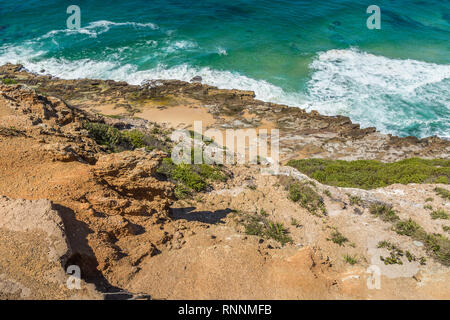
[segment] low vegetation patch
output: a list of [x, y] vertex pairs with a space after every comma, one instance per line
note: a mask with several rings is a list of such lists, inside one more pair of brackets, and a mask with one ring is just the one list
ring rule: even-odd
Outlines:
[[405, 252], [405, 255], [407, 259], [409, 262], [418, 261], [421, 265], [425, 265], [426, 263], [426, 258], [424, 257], [417, 258], [419, 257], [417, 257], [409, 251], [407, 249]]
[[358, 261], [356, 256], [352, 256], [347, 254], [348, 255], [344, 255], [344, 258], [343, 256], [345, 262], [351, 265], [354, 265], [359, 262]]
[[178, 199], [184, 199], [196, 192], [205, 191], [212, 181], [226, 181], [228, 177], [219, 166], [215, 166], [206, 164], [175, 164], [171, 158], [165, 158], [160, 166], [157, 170], [158, 173], [163, 175], [170, 181], [176, 184], [175, 194]]
[[438, 195], [445, 200], [450, 200], [450, 191], [447, 190], [443, 188], [436, 187], [434, 190], [436, 193]]
[[[118, 152], [143, 148], [149, 150], [158, 149], [163, 151], [170, 152], [171, 147], [168, 141], [165, 139], [164, 134], [160, 129], [156, 127], [149, 132], [145, 132], [136, 129], [128, 130], [120, 130], [112, 126], [102, 123], [98, 123], [85, 121], [82, 126], [87, 130], [90, 137], [111, 152]], [[163, 176], [168, 180], [176, 184], [175, 191], [175, 196], [179, 199], [184, 199], [196, 192], [205, 191], [212, 181], [225, 181], [227, 176], [220, 167], [206, 164], [175, 164], [171, 158], [165, 158], [156, 172]], [[164, 136], [158, 137], [159, 133]], [[194, 156], [193, 151], [191, 156]]]
[[411, 218], [406, 221], [401, 221], [397, 222], [394, 228], [394, 229], [398, 234], [403, 235], [411, 236], [415, 234], [417, 231], [421, 229], [421, 226], [411, 219]]
[[0, 80], [3, 84], [10, 85], [19, 83], [14, 79], [8, 78], [4, 78]]
[[418, 261], [422, 265], [426, 265], [426, 258], [422, 257], [418, 258], [408, 250], [404, 251], [400, 249], [397, 245], [393, 244], [388, 241], [382, 241], [378, 243], [378, 248], [384, 248], [388, 250], [391, 256], [386, 257], [380, 256], [380, 260], [382, 260], [386, 265], [393, 264], [398, 264], [403, 265], [402, 257], [406, 257], [409, 262]]
[[400, 221], [395, 224], [394, 229], [398, 234], [403, 235], [409, 236], [415, 240], [419, 241], [424, 243], [425, 248], [436, 260], [446, 266], [450, 266], [450, 240], [446, 237], [440, 234], [430, 234], [425, 231], [420, 225], [410, 219], [406, 221]]
[[442, 209], [440, 209], [433, 211], [431, 214], [431, 218], [434, 219], [440, 219], [447, 220], [449, 219], [449, 215], [446, 211]]
[[[385, 204], [373, 204], [370, 208], [370, 213], [371, 213], [379, 217], [384, 221], [393, 223], [393, 229], [397, 234], [408, 236], [413, 239], [424, 243], [425, 248], [436, 260], [444, 265], [449, 266], [450, 264], [450, 240], [441, 234], [429, 234], [417, 223], [411, 219], [405, 220], [401, 220], [394, 210], [389, 206]], [[396, 255], [394, 256], [391, 255], [390, 259], [386, 259], [388, 263], [394, 263]]]
[[326, 210], [323, 199], [318, 192], [314, 189], [314, 185], [309, 182], [301, 182], [289, 177], [283, 177], [279, 179], [283, 185], [288, 192], [288, 198], [292, 201], [297, 203], [311, 213], [314, 214], [322, 213], [325, 214]]
[[356, 205], [360, 206], [364, 203], [363, 202], [361, 198], [357, 196], [353, 196], [349, 194], [348, 193], [349, 200], [351, 205]]
[[96, 141], [100, 145], [104, 146], [109, 152], [119, 152], [127, 150], [132, 150], [140, 148], [144, 148], [151, 150], [157, 148], [164, 151], [168, 151], [168, 147], [164, 142], [159, 140], [156, 136], [150, 133], [145, 133], [137, 129], [127, 130], [120, 130], [112, 126], [102, 123], [85, 121], [83, 124], [83, 128], [87, 130], [90, 137]]
[[327, 240], [337, 244], [340, 246], [344, 246], [346, 242], [350, 241], [341, 233], [336, 229], [332, 232], [331, 236], [332, 237], [327, 239]]
[[[392, 163], [384, 163], [374, 160], [364, 160], [350, 161], [318, 159], [310, 159], [292, 160], [288, 162], [288, 165], [293, 167], [312, 178], [324, 184], [342, 187], [347, 187], [367, 189], [372, 189], [386, 186], [397, 183], [403, 184], [414, 183], [439, 183], [448, 184], [450, 181], [450, 160], [438, 159], [431, 160], [415, 158], [411, 158]], [[447, 191], [447, 197], [450, 197], [450, 192]]]
[[385, 265], [396, 264], [398, 264], [402, 265], [403, 263], [401, 259], [404, 255], [404, 252], [396, 245], [388, 241], [382, 241], [378, 243], [377, 248], [383, 248], [388, 250], [390, 254], [390, 256], [386, 257], [380, 256], [380, 260], [384, 262]]
[[399, 220], [400, 219], [397, 214], [392, 208], [391, 206], [384, 204], [374, 203], [370, 206], [369, 211], [370, 213], [382, 219], [383, 221], [388, 222], [394, 222]]
[[249, 235], [253, 235], [268, 239], [273, 239], [279, 242], [283, 245], [294, 242], [289, 235], [287, 230], [282, 223], [278, 222], [274, 222], [270, 220], [265, 216], [261, 215], [242, 214], [243, 221], [242, 222], [245, 229], [245, 233]]

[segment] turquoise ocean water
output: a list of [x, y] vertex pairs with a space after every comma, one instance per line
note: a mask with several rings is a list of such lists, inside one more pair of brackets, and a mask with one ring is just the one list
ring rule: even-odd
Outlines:
[[[300, 1], [234, 0], [230, 1], [208, 0], [167, 0], [79, 1], [33, 0], [12, 1], [0, 0], [0, 63], [21, 63], [30, 71], [47, 73], [64, 78], [95, 78], [121, 80], [134, 84], [155, 78], [188, 80], [197, 75], [202, 76], [205, 83], [220, 87], [253, 90], [259, 99], [318, 111], [328, 115], [346, 115], [363, 127], [376, 126], [381, 132], [404, 136], [412, 135], [422, 137], [434, 135], [450, 139], [450, 1], [434, 0], [421, 1], [391, 0], [350, 1], [344, 0]], [[366, 26], [367, 6], [377, 4], [381, 10], [381, 30], [369, 30]], [[68, 6], [73, 4], [81, 7], [81, 30], [68, 30], [66, 24]]]

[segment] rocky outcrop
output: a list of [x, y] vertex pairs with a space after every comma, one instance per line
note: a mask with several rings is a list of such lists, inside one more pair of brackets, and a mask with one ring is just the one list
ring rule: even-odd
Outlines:
[[79, 160], [91, 163], [96, 161], [96, 155], [102, 149], [82, 131], [82, 121], [89, 120], [95, 120], [96, 116], [91, 116], [85, 112], [70, 107], [60, 99], [53, 97], [46, 97], [37, 93], [32, 89], [18, 85], [0, 85], [0, 104], [11, 109], [11, 116], [15, 114], [16, 129], [24, 135], [37, 139], [44, 144], [43, 147], [54, 160], [61, 161], [75, 161]]
[[95, 200], [91, 201], [96, 210], [113, 215], [115, 214], [136, 215], [150, 215], [154, 213], [161, 213], [166, 212], [174, 199], [173, 192], [174, 186], [168, 182], [160, 181], [155, 178], [155, 173], [162, 159], [166, 155], [160, 152], [148, 152], [141, 148], [140, 150], [130, 151], [114, 154], [102, 155], [92, 170], [96, 179], [102, 184], [106, 185], [117, 193], [117, 198], [113, 199], [101, 199], [94, 204]]
[[65, 272], [73, 253], [65, 232], [65, 228], [59, 212], [55, 209], [49, 200], [36, 200], [32, 201], [20, 199], [14, 200], [0, 195], [0, 299], [102, 299], [101, 295], [93, 286], [81, 281], [80, 289], [71, 289], [66, 285], [69, 275]]

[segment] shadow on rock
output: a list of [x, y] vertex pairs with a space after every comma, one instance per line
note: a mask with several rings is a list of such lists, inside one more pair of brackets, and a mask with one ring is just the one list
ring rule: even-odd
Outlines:
[[54, 208], [60, 212], [64, 225], [66, 234], [71, 250], [71, 255], [65, 261], [63, 267], [66, 271], [69, 265], [78, 265], [81, 270], [81, 275], [84, 281], [94, 284], [96, 288], [103, 296], [105, 300], [124, 300], [147, 299], [151, 299], [151, 295], [141, 294], [134, 294], [115, 286], [111, 285], [108, 281], [97, 268], [98, 262], [92, 249], [88, 243], [87, 236], [93, 232], [86, 223], [76, 219], [74, 211], [71, 209], [57, 204], [53, 204]]
[[222, 219], [223, 219], [234, 210], [228, 208], [223, 210], [209, 211], [195, 211], [196, 207], [187, 207], [185, 208], [171, 208], [170, 213], [171, 217], [175, 220], [184, 219], [188, 221], [197, 221], [205, 223], [212, 224], [223, 223]]

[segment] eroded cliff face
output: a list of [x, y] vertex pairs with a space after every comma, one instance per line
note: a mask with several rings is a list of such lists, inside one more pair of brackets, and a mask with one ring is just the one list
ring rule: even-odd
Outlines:
[[12, 199], [2, 196], [0, 200], [0, 210], [1, 214], [0, 223], [0, 299], [98, 299], [102, 297], [92, 284], [88, 284], [83, 281], [80, 285], [80, 290], [70, 290], [66, 285], [68, 276], [64, 270], [74, 253], [71, 248], [60, 213], [49, 200], [34, 200]]
[[[390, 203], [402, 219], [414, 218], [429, 233], [441, 233], [444, 226], [449, 227], [448, 220], [434, 220], [424, 207], [425, 199], [433, 197], [432, 207], [448, 208], [450, 204], [435, 194], [435, 185], [396, 185], [370, 191], [323, 186], [291, 168], [281, 168], [284, 177], [312, 185], [323, 200], [327, 214], [314, 214], [291, 200], [279, 177], [262, 175], [260, 165], [228, 166], [230, 177], [227, 181], [214, 182], [208, 191], [186, 200], [175, 200], [173, 183], [163, 181], [156, 171], [167, 154], [157, 149], [152, 151], [141, 149], [112, 153], [95, 142], [84, 128], [83, 121], [105, 122], [117, 128], [149, 129], [156, 127], [154, 122], [129, 116], [147, 113], [156, 119], [164, 112], [178, 114], [178, 118], [159, 122], [162, 127], [189, 127], [185, 112], [203, 115], [211, 127], [276, 127], [281, 130], [283, 158], [310, 156], [350, 159], [356, 158], [394, 160], [415, 156], [449, 158], [449, 142], [434, 138], [425, 139], [399, 138], [383, 135], [372, 129], [360, 129], [345, 117], [326, 117], [296, 109], [255, 101], [251, 92], [220, 90], [200, 84], [175, 81], [152, 82], [140, 87], [109, 81], [79, 80], [67, 81], [29, 74], [19, 66], [0, 66], [0, 77], [16, 79], [21, 84], [0, 86], [0, 202], [0, 292], [2, 298], [135, 298], [224, 299], [403, 298], [449, 298], [449, 269], [431, 256], [422, 243], [394, 232], [390, 223], [381, 220], [369, 212], [370, 203]], [[276, 240], [245, 234], [245, 219], [250, 215], [283, 223], [293, 240], [283, 246]], [[386, 266], [378, 257], [391, 254], [387, 249], [377, 247], [382, 240], [389, 240], [418, 259]], [[81, 291], [67, 290], [65, 268], [71, 264], [80, 266], [84, 280]], [[373, 264], [381, 269], [381, 289], [367, 288], [368, 269]], [[336, 229], [348, 239], [342, 246], [329, 240]], [[100, 116], [106, 109], [123, 115], [118, 119]], [[346, 255], [357, 257], [358, 263], [351, 266], [342, 258]], [[162, 141], [167, 139], [167, 131], [159, 130], [154, 137]], [[28, 268], [21, 268], [24, 260], [31, 261]], [[423, 266], [418, 257], [427, 257]]]
[[[1, 86], [0, 117], [1, 168], [2, 184], [0, 194], [17, 199], [49, 199], [58, 210], [69, 230], [68, 238], [73, 251], [71, 263], [82, 266], [83, 276], [106, 287], [112, 286], [104, 283], [102, 273], [114, 267], [120, 259], [122, 264], [127, 260], [131, 270], [134, 263], [155, 251], [153, 241], [164, 241], [166, 236], [159, 226], [167, 217], [169, 206], [173, 201], [173, 185], [168, 182], [160, 181], [153, 176], [164, 154], [157, 151], [136, 150], [117, 154], [107, 154], [90, 138], [82, 127], [82, 121], [90, 119], [88, 115], [70, 107], [57, 98], [49, 98], [36, 94], [33, 90], [16, 86]], [[145, 233], [141, 243], [123, 244], [129, 247], [130, 252], [125, 251], [124, 247], [118, 244], [122, 237], [142, 234], [146, 224], [159, 231]]]

